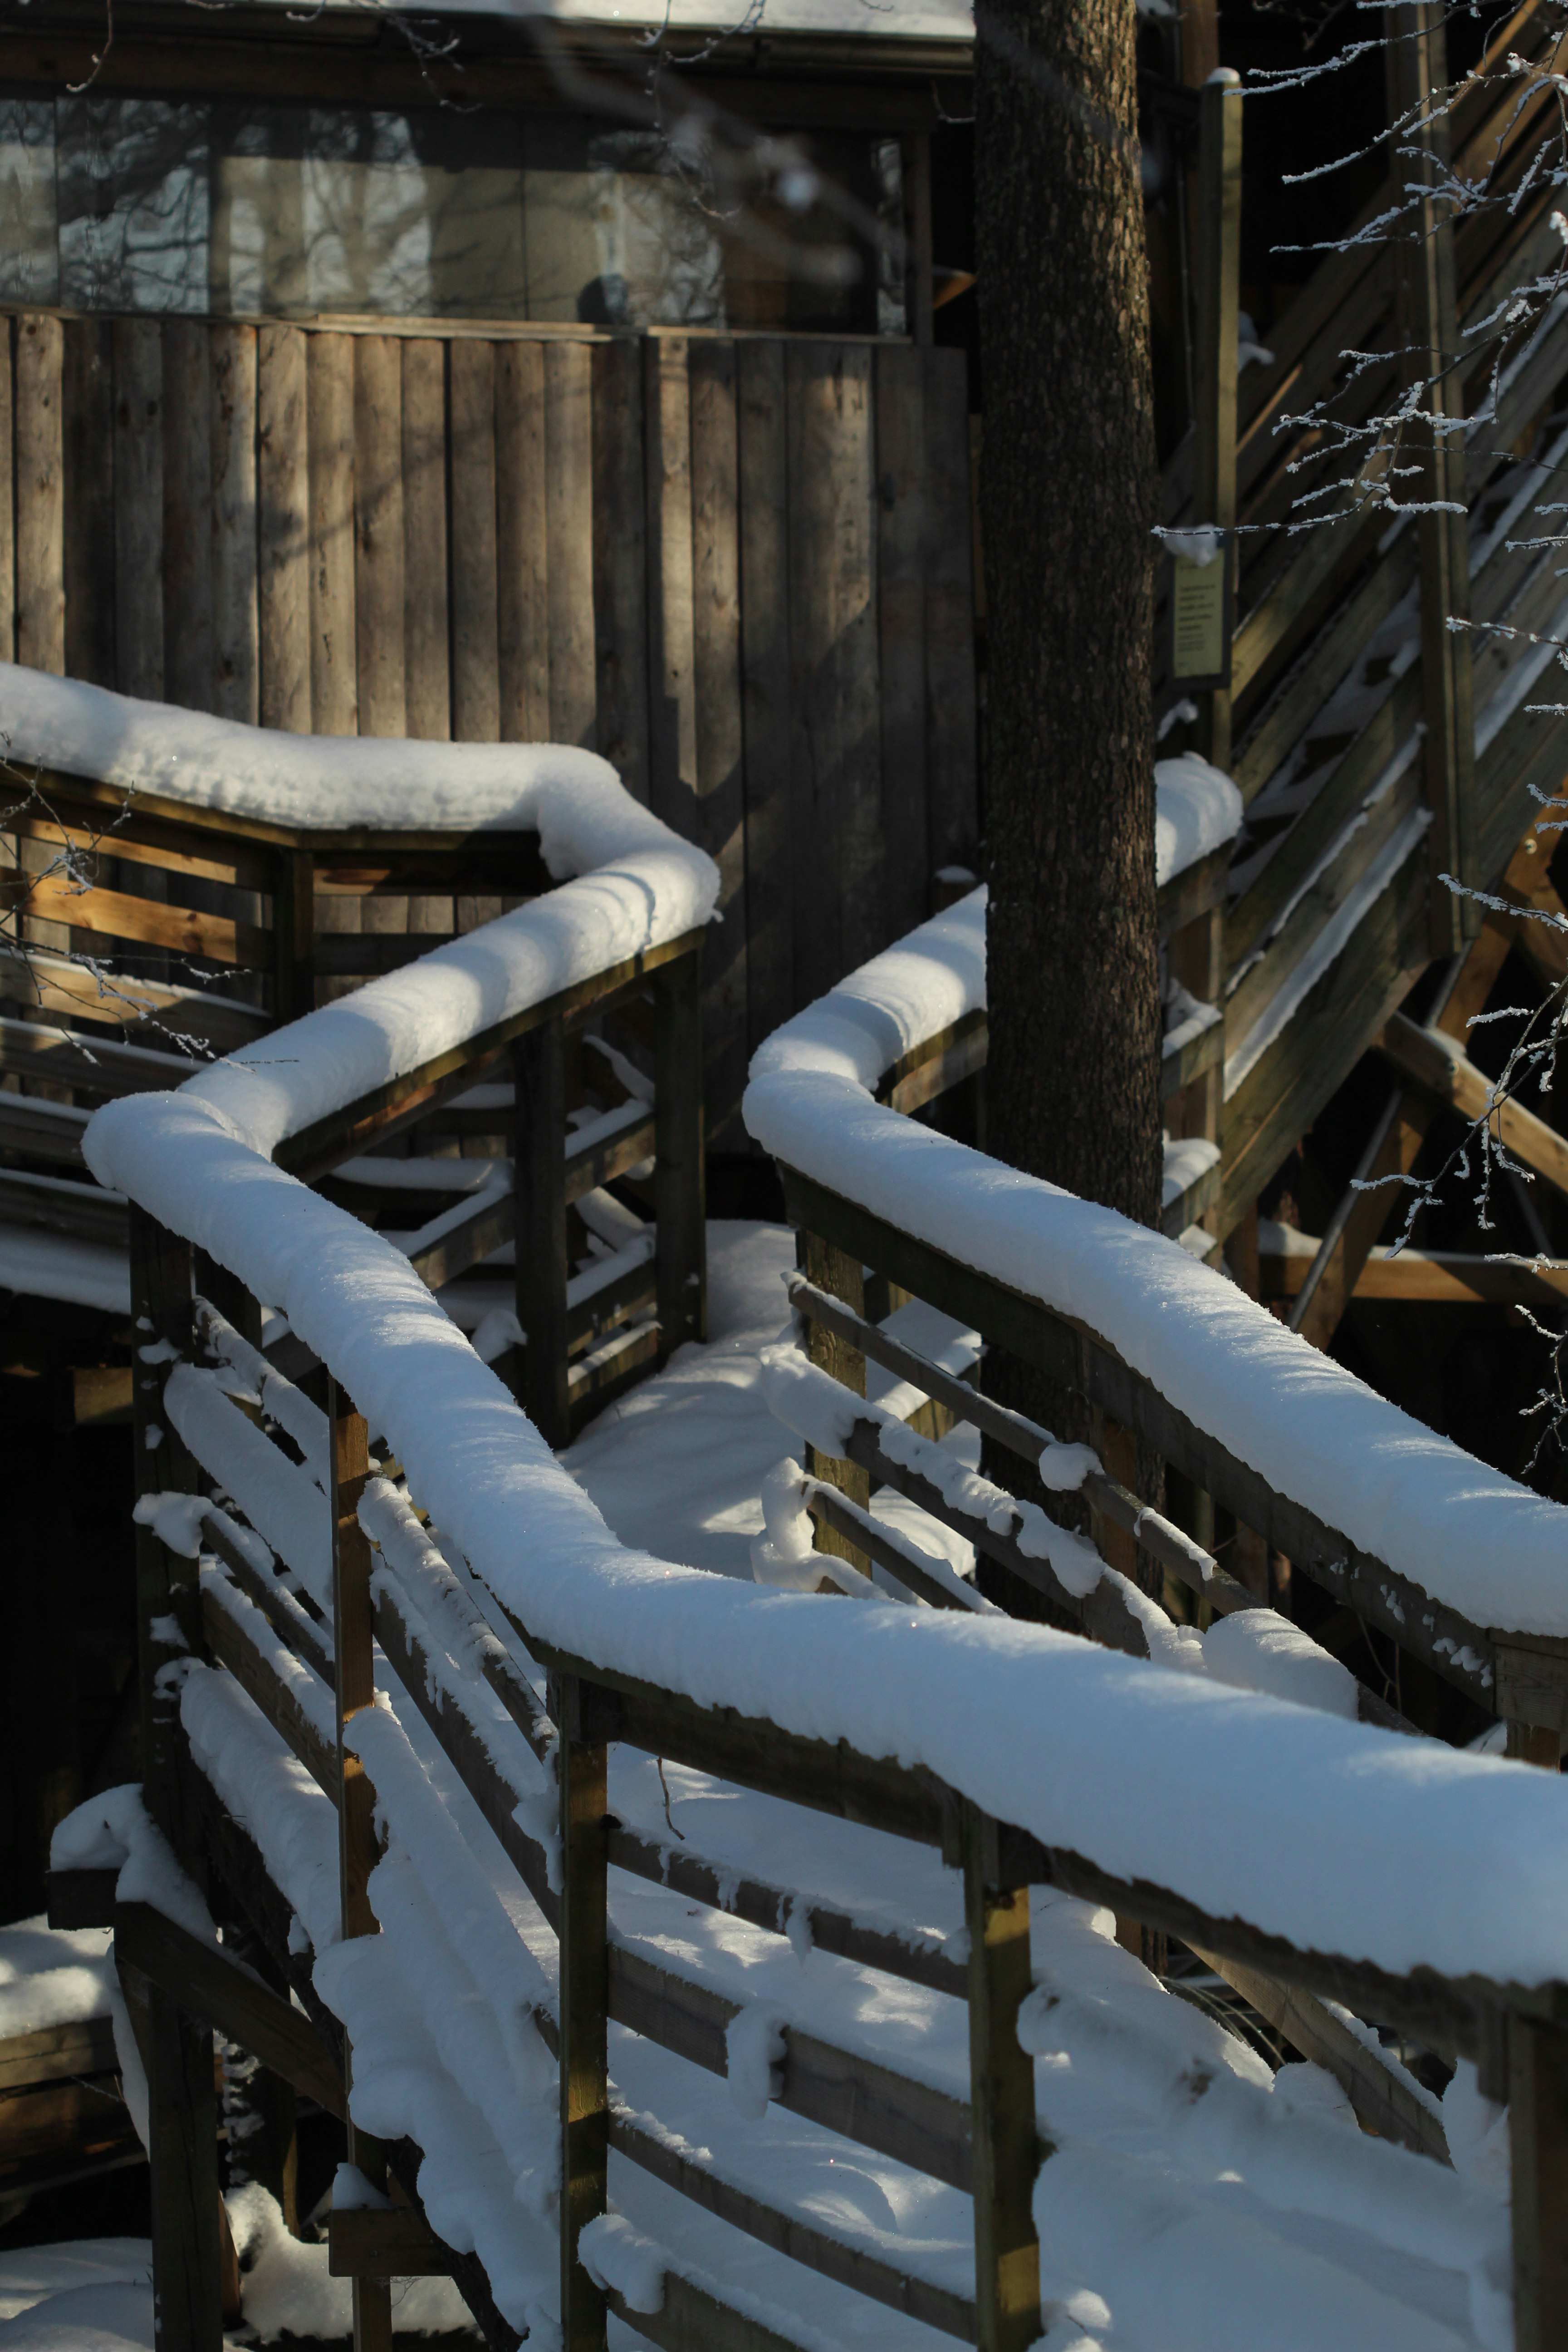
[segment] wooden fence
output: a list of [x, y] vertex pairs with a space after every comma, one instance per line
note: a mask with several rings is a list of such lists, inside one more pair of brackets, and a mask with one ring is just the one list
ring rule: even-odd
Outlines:
[[744, 1149], [734, 1116], [750, 1051], [789, 1013], [930, 911], [932, 874], [973, 855], [977, 824], [968, 436], [963, 355], [897, 343], [437, 328], [420, 320], [353, 332], [289, 325], [21, 313], [10, 318], [8, 364], [0, 365], [0, 657], [266, 726], [315, 733], [570, 742], [601, 750], [637, 797], [717, 859], [725, 916], [706, 956], [704, 1015], [710, 1140]]

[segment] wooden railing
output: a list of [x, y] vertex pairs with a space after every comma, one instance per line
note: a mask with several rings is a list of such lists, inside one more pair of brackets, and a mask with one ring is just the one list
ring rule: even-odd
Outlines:
[[[443, 2243], [420, 2210], [420, 2182], [452, 2204], [460, 2150], [418, 2134], [416, 2089], [389, 2145], [353, 2109], [378, 2061], [354, 2062], [353, 1946], [389, 1927], [396, 1883], [380, 1863], [463, 1870], [462, 1832], [409, 1748], [416, 1713], [560, 1946], [555, 1992], [496, 1889], [493, 1859], [462, 1881], [461, 1937], [510, 1938], [507, 1999], [559, 2064], [560, 2318], [568, 2345], [600, 2346], [612, 2311], [656, 2343], [772, 2350], [791, 2339], [607, 2211], [612, 2155], [776, 2252], [961, 2340], [1022, 2352], [1042, 2329], [1033, 2184], [1050, 2150], [1017, 2021], [1031, 1983], [1028, 1889], [1053, 1885], [1208, 1956], [1341, 2077], [1374, 2128], [1441, 2158], [1441, 2127], [1335, 2012], [1337, 2003], [1477, 2063], [1488, 2095], [1511, 2095], [1518, 2338], [1522, 2352], [1545, 2352], [1568, 2319], [1557, 2263], [1568, 1984], [1529, 1956], [1489, 1972], [1445, 1895], [1401, 1925], [1418, 1951], [1439, 1915], [1459, 1965], [1400, 1968], [1365, 1919], [1348, 1936], [1339, 1890], [1387, 1862], [1379, 1805], [1396, 1788], [1436, 1847], [1446, 1790], [1413, 1797], [1398, 1742], [1324, 1721], [1321, 1761], [1353, 1764], [1354, 1818], [1301, 1793], [1296, 1933], [1286, 1936], [1227, 1849], [1225, 1794], [1313, 1717], [1214, 1692], [1164, 1722], [1175, 1776], [1215, 1739], [1225, 1759], [1200, 1864], [1125, 1822], [1120, 1862], [1074, 1801], [1079, 1759], [1052, 1713], [1091, 1704], [1112, 1748], [1159, 1705], [1165, 1676], [1046, 1630], [971, 1619], [942, 1664], [931, 1645], [973, 1597], [821, 1476], [807, 1506], [941, 1612], [835, 1610], [626, 1553], [386, 1244], [286, 1175], [188, 1095], [114, 1109], [93, 1152], [133, 1196], [144, 1792], [150, 1812], [213, 1904], [257, 1940], [260, 1976], [145, 1904], [117, 1904], [112, 1874], [62, 1874], [50, 1906], [62, 1924], [111, 1916], [153, 2084], [154, 2246], [162, 2326], [184, 2345], [217, 2345], [223, 2252], [205, 2031], [216, 2026], [349, 2122], [351, 2160], [403, 2201], [332, 2218], [333, 2268], [354, 2277], [358, 2344], [384, 2341], [389, 2274], [449, 2269], [494, 2345], [520, 2341], [519, 2294], [482, 2199], [466, 2213], [473, 2252]], [[799, 2023], [773, 2024], [752, 2051], [773, 2102], [973, 2199], [973, 2295], [936, 2284], [915, 2259], [820, 2229], [617, 2101], [608, 2076], [612, 2022], [706, 2073], [735, 2076], [738, 2004], [676, 1951], [616, 1931], [611, 1868], [783, 1939], [805, 1927], [823, 1950], [968, 2003], [968, 2096]], [[910, 1376], [932, 1404], [1026, 1452], [1045, 1437], [882, 1333], [858, 1291], [865, 1265], [1075, 1387], [1118, 1429], [1135, 1433], [1468, 1688], [1493, 1684], [1521, 1722], [1558, 1721], [1567, 1671], [1552, 1644], [1512, 1643], [1460, 1620], [1258, 1474], [1079, 1322], [788, 1163], [785, 1190], [817, 1277], [795, 1286], [795, 1307], [832, 1345]], [[773, 1880], [609, 1810], [608, 1756], [615, 1746], [692, 1768], [777, 1803], [781, 1864], [796, 1808], [929, 1848], [963, 1874], [963, 1942], [871, 1924]], [[1147, 1652], [1158, 1612], [1134, 1576], [1076, 1592], [1001, 1509], [949, 1511], [913, 1433], [849, 1403], [847, 1452], [1001, 1559], [1075, 1629]], [[1083, 1487], [1109, 1563], [1142, 1554], [1225, 1613], [1256, 1602], [1178, 1529], [1140, 1507], [1107, 1448]], [[1452, 1758], [1507, 1848], [1528, 1819], [1541, 1867], [1559, 1830], [1543, 1780]], [[315, 1402], [255, 1344], [261, 1297], [314, 1330], [329, 1387]], [[932, 1096], [964, 1048], [947, 1029], [882, 1062], [902, 1100]], [[451, 2085], [480, 2105], [509, 2092], [453, 2048]], [[386, 1121], [446, 1081], [432, 1065], [387, 1089]], [[321, 1793], [335, 1817], [338, 1899], [324, 1895]], [[975, 1633], [987, 1643], [983, 1699], [963, 1682]]]

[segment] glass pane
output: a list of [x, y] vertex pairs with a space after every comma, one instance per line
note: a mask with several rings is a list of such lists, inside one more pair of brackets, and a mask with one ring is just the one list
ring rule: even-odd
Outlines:
[[207, 108], [203, 103], [83, 96], [57, 100], [59, 270], [61, 300], [73, 308], [200, 312], [208, 309], [209, 149]]
[[54, 108], [52, 100], [0, 99], [0, 299], [53, 305], [59, 300]]

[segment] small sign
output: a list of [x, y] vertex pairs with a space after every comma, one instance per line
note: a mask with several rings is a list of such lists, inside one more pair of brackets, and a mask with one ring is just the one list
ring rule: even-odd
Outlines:
[[1173, 620], [1173, 679], [1184, 687], [1213, 690], [1228, 688], [1231, 665], [1230, 597], [1231, 541], [1203, 564], [1184, 553], [1174, 556], [1171, 598]]

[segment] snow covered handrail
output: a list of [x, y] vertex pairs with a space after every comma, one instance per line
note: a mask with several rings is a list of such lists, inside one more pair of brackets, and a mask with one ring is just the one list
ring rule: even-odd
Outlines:
[[[487, 1031], [474, 1006], [488, 982], [495, 1021], [537, 1013], [542, 961], [566, 989], [594, 908], [598, 942], [632, 926], [632, 857], [275, 1036], [270, 1048], [180, 1089], [110, 1104], [88, 1132], [89, 1159], [135, 1203], [145, 1753], [151, 1809], [189, 1859], [241, 1870], [276, 1964], [352, 2053], [354, 2129], [408, 2150], [432, 2227], [481, 2266], [499, 2344], [553, 2323], [576, 2343], [602, 2341], [606, 2304], [662, 2344], [709, 2286], [679, 2251], [644, 2241], [607, 2210], [608, 2146], [711, 2210], [725, 2181], [700, 2164], [702, 2141], [661, 2134], [608, 2102], [608, 2025], [727, 2074], [746, 2117], [779, 2102], [962, 2192], [974, 2185], [975, 2296], [932, 2300], [912, 2251], [814, 2248], [807, 2260], [986, 2347], [1023, 2347], [1041, 2333], [1031, 2195], [1043, 2130], [1016, 2023], [1030, 1985], [1029, 1885], [1071, 1891], [1477, 2059], [1554, 2066], [1568, 1986], [1568, 1801], [1555, 1780], [1421, 1746], [1335, 1717], [1197, 1681], [1005, 1617], [896, 1608], [824, 1608], [626, 1550], [395, 1247], [277, 1164], [279, 1144]], [[678, 1933], [632, 1937], [607, 1912], [609, 1748], [687, 1768], [942, 1853], [964, 1869], [974, 2065], [967, 2099], [786, 2011], [680, 1977]], [[336, 1385], [330, 1428], [311, 1418], [242, 1337], [243, 1294], [196, 1336], [193, 1290], [197, 1250], [257, 1305], [278, 1307]], [[737, 2192], [719, 2210], [771, 2243], [804, 2244], [762, 2199]], [[1551, 2178], [1550, 2103], [1515, 2144], [1515, 2180]], [[558, 1902], [565, 1963], [558, 1991], [528, 1936]], [[680, 1895], [725, 1904], [734, 1878], [693, 1858]], [[165, 2312], [201, 2283], [159, 2243]], [[559, 2164], [568, 2257], [563, 2311], [550, 2213]], [[197, 2089], [189, 2068], [155, 2086], [181, 2116]], [[666, 1844], [657, 1799], [633, 1827], [653, 1856]], [[1468, 1901], [1454, 1905], [1447, 1875], [1456, 1848], [1467, 1854]], [[558, 2131], [552, 2037], [574, 2099]], [[1521, 2263], [1534, 2261], [1537, 2200], [1524, 2199]], [[181, 2218], [192, 2243], [215, 2225], [199, 2198]], [[1471, 2230], [1478, 2252], [1504, 2261], [1495, 2221]], [[471, 1800], [506, 1857], [475, 1849]], [[782, 1884], [770, 1933], [800, 1930]], [[398, 1474], [374, 1481], [370, 1439]]]
[[743, 1112], [750, 1130], [779, 1161], [793, 1222], [1055, 1375], [1152, 1447], [1360, 1615], [1496, 1715], [1554, 1731], [1568, 1724], [1568, 1580], [1563, 1576], [1568, 1512], [1484, 1466], [1400, 1412], [1173, 1243], [999, 1164], [877, 1101], [884, 1073], [924, 1037], [944, 1031], [984, 1003], [984, 897], [980, 892], [910, 936], [776, 1033], [756, 1055]]

